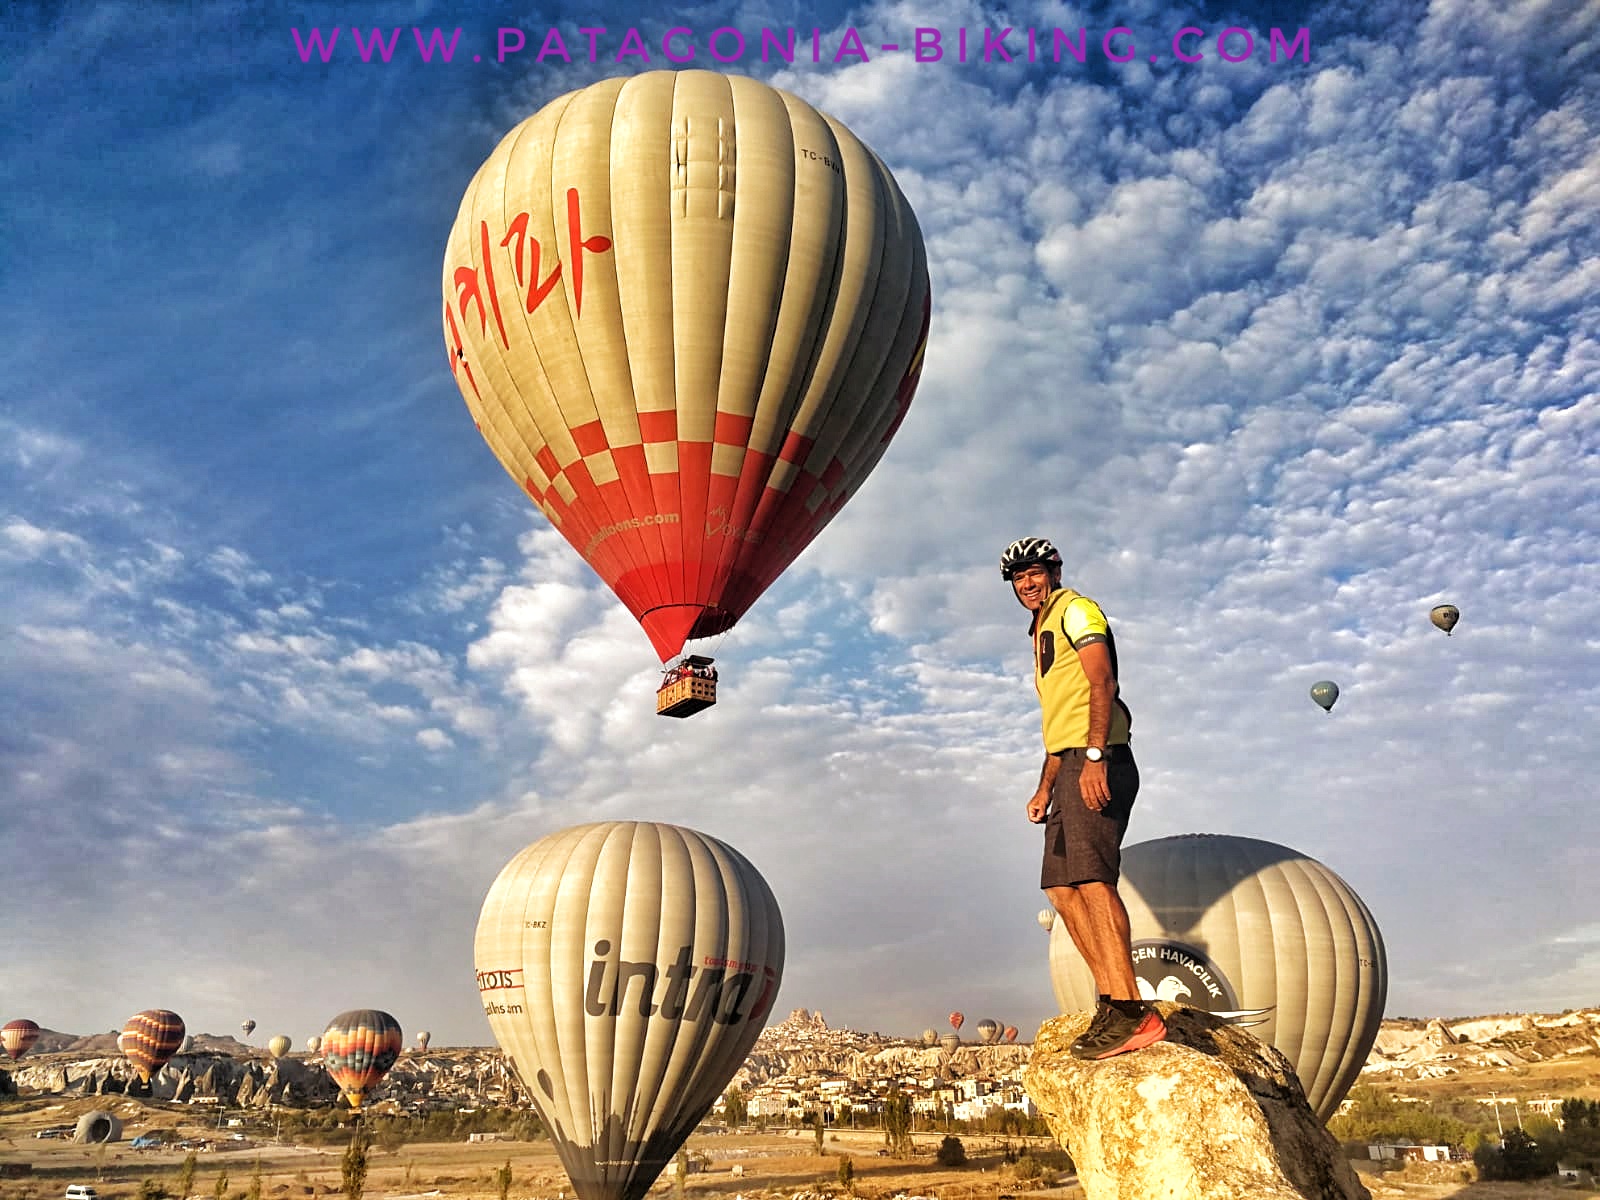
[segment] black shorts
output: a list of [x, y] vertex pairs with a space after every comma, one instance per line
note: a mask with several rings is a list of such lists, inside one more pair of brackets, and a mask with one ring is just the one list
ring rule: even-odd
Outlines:
[[1081, 749], [1062, 751], [1046, 820], [1041, 889], [1099, 882], [1115, 885], [1120, 878], [1120, 849], [1139, 787], [1139, 772], [1130, 746], [1125, 744], [1106, 747], [1107, 779], [1112, 799], [1102, 811], [1093, 811], [1083, 803], [1078, 781], [1084, 762]]

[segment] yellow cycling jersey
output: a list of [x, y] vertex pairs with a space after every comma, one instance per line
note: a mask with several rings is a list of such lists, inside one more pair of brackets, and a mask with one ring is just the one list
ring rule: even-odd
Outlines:
[[[1078, 647], [1098, 640], [1108, 645], [1114, 679], [1118, 668], [1114, 637], [1104, 613], [1093, 600], [1065, 587], [1053, 591], [1036, 615], [1031, 630], [1034, 646], [1035, 682], [1041, 704], [1043, 740], [1048, 753], [1088, 745], [1090, 687], [1076, 651]], [[1113, 697], [1107, 745], [1128, 743], [1131, 735], [1131, 713], [1119, 697]]]

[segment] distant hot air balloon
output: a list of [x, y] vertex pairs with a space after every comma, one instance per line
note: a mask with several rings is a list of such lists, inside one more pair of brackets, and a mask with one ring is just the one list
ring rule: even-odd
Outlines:
[[1051, 931], [1056, 919], [1056, 914], [1054, 908], [1046, 908], [1040, 910], [1037, 916], [1037, 921], [1041, 928], [1047, 932]]
[[998, 1038], [1002, 1028], [1000, 1024], [992, 1019], [982, 1019], [977, 1026], [978, 1038], [982, 1044], [993, 1044]]
[[491, 1030], [518, 1070], [581, 1200], [640, 1200], [746, 1058], [768, 1016], [781, 979], [785, 942], [778, 905], [760, 873], [730, 845], [690, 829], [652, 822], [610, 821], [567, 828], [534, 842], [513, 857], [490, 887], [479, 916], [474, 953], [479, 987]]
[[923, 1031], [921, 1037], [922, 1043], [926, 1046], [931, 1047], [937, 1045], [939, 1039], [939, 1035], [937, 1031], [930, 1027]]
[[431, 1039], [431, 1033], [425, 1030], [417, 1033], [416, 1038], [417, 1045], [419, 1049], [425, 1051], [427, 1048]]
[[950, 1033], [940, 1036], [939, 1043], [944, 1052], [952, 1053], [960, 1047], [961, 1041], [958, 1035], [954, 1033]]
[[1014, 1043], [1019, 1035], [1019, 1029], [1015, 1026], [1008, 1025], [1004, 1031], [1003, 1038], [1006, 1043]]
[[[1123, 849], [1120, 892], [1129, 914], [1135, 969], [1144, 998], [1174, 1000], [1232, 1019], [1283, 1052], [1293, 1065], [1314, 1111], [1327, 1121], [1357, 1077], [1376, 1038], [1386, 998], [1386, 956], [1378, 926], [1358, 896], [1331, 869], [1291, 849], [1251, 838], [1215, 835], [1183, 835], [1138, 844]], [[1064, 927], [1051, 934], [1051, 980], [1062, 1011], [1092, 1011], [1096, 1000], [1093, 978]]]
[[146, 1084], [169, 1061], [186, 1039], [184, 1021], [173, 1011], [160, 1009], [138, 1012], [126, 1022], [118, 1037], [118, 1047], [135, 1068], [141, 1080]]
[[334, 1017], [322, 1036], [324, 1066], [353, 1109], [359, 1110], [365, 1097], [380, 1081], [397, 1060], [403, 1045], [403, 1035], [400, 1026], [393, 1016], [381, 1010], [366, 1009], [346, 1011]]
[[276, 1035], [269, 1040], [267, 1047], [269, 1053], [275, 1060], [284, 1057], [289, 1051], [292, 1045], [291, 1039], [284, 1035]]
[[639, 621], [662, 661], [678, 655], [686, 641], [729, 630], [860, 487], [900, 425], [919, 380], [930, 317], [930, 286], [923, 240], [911, 208], [886, 166], [843, 125], [793, 95], [747, 77], [688, 70], [650, 71], [598, 82], [553, 100], [507, 134], [468, 186], [444, 253], [442, 326], [451, 369], [478, 429], [505, 469]]
[[1322, 680], [1313, 684], [1310, 689], [1310, 695], [1313, 701], [1329, 713], [1339, 697], [1340, 691], [1337, 684], [1328, 680]]
[[256, 1027], [256, 1022], [250, 1018], [241, 1023], [240, 1028], [247, 1040]]
[[949, 1014], [949, 1022], [954, 1030], [959, 1031], [965, 1019], [964, 1014], [960, 1011], [954, 1011]]
[[13, 1061], [25, 1055], [37, 1041], [41, 1034], [41, 1028], [34, 1022], [28, 1019], [16, 1019], [7, 1023], [0, 1031], [0, 1047]]
[[306, 1043], [307, 1052], [313, 1055], [317, 1054], [320, 1049], [322, 1039], [318, 1036], [314, 1035], [307, 1038]]
[[12, 1060], [18, 1059], [27, 1053], [40, 1037], [41, 1029], [36, 1023], [28, 1019], [18, 1019], [8, 1022], [0, 1031], [0, 1046]]
[[1454, 605], [1444, 604], [1433, 607], [1430, 613], [1430, 621], [1449, 636], [1459, 620], [1460, 615], [1459, 611]]

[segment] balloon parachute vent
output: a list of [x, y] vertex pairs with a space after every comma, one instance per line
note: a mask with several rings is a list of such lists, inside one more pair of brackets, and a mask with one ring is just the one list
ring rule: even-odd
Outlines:
[[689, 655], [667, 670], [657, 694], [657, 714], [661, 716], [685, 718], [714, 705], [717, 697], [717, 674], [711, 658], [699, 655]]

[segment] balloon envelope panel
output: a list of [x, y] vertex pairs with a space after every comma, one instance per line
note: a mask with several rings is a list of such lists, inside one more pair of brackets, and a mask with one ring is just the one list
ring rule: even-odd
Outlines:
[[118, 1038], [118, 1047], [134, 1066], [140, 1077], [146, 1084], [171, 1058], [185, 1041], [185, 1025], [180, 1016], [170, 1010], [146, 1010], [132, 1016], [124, 1026]]
[[914, 215], [888, 169], [843, 125], [792, 95], [748, 78], [688, 69], [609, 79], [557, 98], [509, 132], [469, 184], [447, 243], [442, 280], [444, 337], [452, 370], [477, 427], [504, 468], [640, 621], [662, 659], [674, 656], [686, 640], [729, 629], [859, 488], [900, 425], [920, 376], [931, 305], [925, 249]]
[[41, 1029], [36, 1023], [28, 1019], [18, 1019], [8, 1022], [0, 1031], [0, 1046], [11, 1059], [16, 1060], [27, 1053], [40, 1037]]
[[[1341, 878], [1322, 864], [1288, 848], [1256, 839], [1216, 835], [1187, 835], [1137, 844], [1123, 850], [1121, 893], [1128, 912], [1141, 993], [1147, 998], [1173, 1000], [1212, 1012], [1237, 1014], [1236, 1020], [1289, 1057], [1316, 1113], [1326, 1121], [1354, 1082], [1376, 1038], [1386, 997], [1387, 965], [1381, 933], [1366, 906]], [[1050, 943], [1051, 978], [1062, 1011], [1088, 1011], [1096, 1005], [1093, 980], [1063, 925], [1058, 924]]]
[[353, 1108], [359, 1109], [367, 1092], [377, 1085], [397, 1060], [403, 1045], [401, 1027], [393, 1016], [381, 1010], [351, 1010], [334, 1017], [322, 1036], [321, 1045], [325, 1067]]
[[513, 1060], [582, 1200], [639, 1200], [722, 1092], [765, 1024], [781, 979], [785, 939], [777, 903], [760, 873], [731, 846], [692, 830], [659, 823], [616, 821], [580, 826], [552, 834], [528, 846], [508, 863], [487, 893], [474, 944], [479, 988], [492, 1033]]

